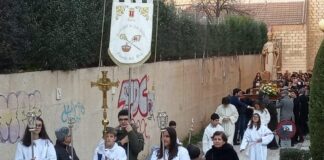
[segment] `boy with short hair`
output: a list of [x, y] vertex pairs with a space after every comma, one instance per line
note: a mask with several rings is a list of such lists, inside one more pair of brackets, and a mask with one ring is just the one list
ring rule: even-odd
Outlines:
[[134, 124], [131, 123], [131, 119], [128, 110], [122, 109], [118, 114], [118, 118], [119, 126], [117, 126], [117, 141], [118, 145], [122, 147], [126, 150], [128, 158], [128, 160], [137, 160], [138, 155], [144, 148], [144, 138], [143, 134], [137, 131], [137, 128], [136, 123]]
[[[172, 119], [169, 123], [169, 127], [171, 127], [175, 129], [176, 129], [176, 125], [177, 125], [175, 121], [173, 120]], [[177, 138], [177, 142], [179, 145], [183, 145], [182, 141], [181, 143], [179, 139], [180, 138]]]
[[213, 134], [217, 131], [224, 131], [224, 128], [220, 125], [219, 120], [220, 118], [218, 114], [214, 113], [213, 113], [210, 118], [210, 122], [206, 128], [205, 128], [202, 141], [203, 153], [206, 154], [208, 150], [212, 148], [213, 142], [212, 138]]
[[176, 122], [172, 120], [169, 122], [169, 127], [174, 127], [172, 128], [176, 129]]
[[124, 148], [123, 148], [116, 143], [117, 135], [117, 133], [115, 129], [111, 127], [107, 127], [106, 131], [103, 134], [104, 143], [100, 144], [97, 148], [93, 158], [93, 160], [107, 160], [105, 159], [112, 160], [127, 160], [127, 156], [125, 151]]

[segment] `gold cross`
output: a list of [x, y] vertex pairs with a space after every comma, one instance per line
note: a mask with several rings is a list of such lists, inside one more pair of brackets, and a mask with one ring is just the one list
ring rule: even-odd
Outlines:
[[106, 129], [109, 123], [109, 121], [107, 115], [108, 115], [107, 111], [108, 107], [107, 102], [107, 91], [111, 89], [113, 87], [118, 87], [119, 83], [119, 81], [115, 82], [110, 82], [112, 81], [108, 78], [107, 77], [107, 72], [109, 71], [102, 71], [102, 78], [98, 79], [96, 82], [91, 82], [91, 87], [97, 86], [103, 93], [103, 107], [102, 105], [103, 111], [103, 117], [102, 124], [104, 127], [104, 132], [106, 132]]

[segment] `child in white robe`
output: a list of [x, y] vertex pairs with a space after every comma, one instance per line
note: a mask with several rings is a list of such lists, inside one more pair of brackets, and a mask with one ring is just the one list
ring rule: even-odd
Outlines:
[[[45, 127], [44, 122], [40, 117], [36, 117], [36, 125], [35, 127], [31, 132], [28, 126], [26, 127], [24, 135], [21, 141], [17, 145], [17, 149], [15, 155], [15, 160], [57, 160], [56, 153], [53, 145], [47, 133]], [[33, 137], [33, 141], [32, 139], [31, 137]]]
[[247, 149], [247, 153], [249, 157], [249, 160], [267, 160], [267, 145], [271, 142], [274, 137], [272, 131], [265, 126], [261, 124], [260, 114], [254, 113], [251, 119], [251, 122], [245, 132], [243, 138], [240, 148], [241, 152]]
[[[163, 160], [163, 155], [166, 160], [190, 160], [190, 157], [187, 149], [181, 146], [177, 143], [177, 137], [175, 129], [171, 127], [168, 127], [168, 129], [167, 127], [163, 133], [162, 131], [160, 148], [157, 149], [153, 151], [153, 153], [151, 157], [151, 160]], [[163, 151], [163, 147], [164, 149], [164, 154]], [[163, 144], [162, 142], [163, 140]], [[177, 151], [176, 149], [177, 147]]]
[[208, 150], [210, 150], [211, 149], [213, 145], [213, 141], [212, 138], [213, 134], [217, 131], [223, 131], [224, 133], [224, 128], [219, 124], [219, 120], [220, 118], [218, 114], [214, 113], [213, 112], [210, 118], [210, 122], [206, 128], [205, 128], [202, 140], [202, 145], [203, 153], [206, 154]]
[[253, 113], [258, 113], [260, 116], [261, 120], [261, 124], [267, 127], [269, 122], [270, 122], [270, 118], [271, 119], [269, 111], [258, 101], [257, 100], [254, 104], [254, 109]]
[[93, 157], [93, 160], [127, 160], [127, 156], [125, 150], [115, 142], [117, 138], [117, 133], [115, 129], [111, 127], [107, 127], [106, 131], [104, 131], [103, 140], [104, 138], [104, 143], [100, 143], [97, 147], [95, 151], [95, 153]]

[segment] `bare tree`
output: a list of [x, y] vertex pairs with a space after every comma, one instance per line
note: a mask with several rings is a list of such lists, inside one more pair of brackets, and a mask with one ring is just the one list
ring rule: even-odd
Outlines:
[[248, 15], [248, 11], [244, 10], [237, 5], [237, 0], [198, 0], [198, 2], [196, 2], [195, 9], [196, 7], [197, 11], [203, 12], [206, 14], [208, 22], [211, 23], [215, 21], [215, 19], [218, 23], [220, 16], [221, 18], [222, 13], [227, 14], [232, 13], [242, 15]]

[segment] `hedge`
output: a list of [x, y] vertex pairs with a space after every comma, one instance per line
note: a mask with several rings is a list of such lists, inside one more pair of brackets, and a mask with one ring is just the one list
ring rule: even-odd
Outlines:
[[285, 149], [280, 149], [280, 160], [310, 160], [311, 156], [310, 151], [308, 150], [303, 150], [291, 148], [283, 148]]
[[[98, 66], [99, 62], [103, 1], [81, 0], [73, 0], [69, 1], [63, 0], [49, 1], [27, 0], [1, 0], [0, 10], [5, 14], [0, 14], [0, 26], [1, 30], [0, 35], [0, 73], [6, 73], [45, 70], [70, 70], [79, 68], [94, 67]], [[239, 54], [255, 54], [260, 53], [263, 45], [266, 41], [266, 24], [252, 20], [251, 18], [239, 16], [230, 16], [217, 25], [207, 25], [199, 23], [190, 16], [179, 14], [173, 4], [166, 4], [161, 1], [155, 1], [152, 43], [152, 54], [148, 62], [171, 60], [198, 58], [205, 56], [234, 55]], [[107, 55], [107, 50], [109, 41], [111, 10], [112, 2], [107, 0], [106, 8], [104, 33], [103, 38], [102, 56], [103, 64], [107, 66], [114, 64]], [[157, 47], [155, 44], [156, 18], [157, 2], [160, 2], [159, 7], [158, 38]], [[155, 54], [155, 46], [158, 50]]]

